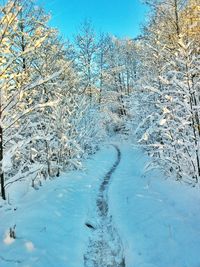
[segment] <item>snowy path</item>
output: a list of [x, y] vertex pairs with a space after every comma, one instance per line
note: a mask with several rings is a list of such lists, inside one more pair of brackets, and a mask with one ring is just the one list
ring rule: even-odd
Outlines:
[[[160, 170], [144, 173], [144, 169], [149, 160], [139, 149], [135, 149], [129, 144], [118, 143], [119, 150], [110, 146], [105, 146], [85, 162], [85, 170], [68, 172], [64, 174], [59, 178], [48, 181], [40, 189], [35, 191], [29, 187], [24, 189], [24, 183], [17, 183], [10, 187], [9, 193], [11, 205], [0, 205], [0, 267], [118, 267], [200, 267], [200, 199], [199, 188], [193, 188], [166, 178]], [[15, 226], [16, 240], [9, 238], [9, 228]], [[87, 223], [91, 228], [87, 227]]]
[[[105, 146], [85, 162], [85, 170], [73, 171], [64, 174], [59, 178], [47, 181], [39, 190], [34, 190], [30, 187], [26, 187], [23, 183], [17, 183], [12, 185], [9, 190], [10, 201], [13, 205], [0, 206], [0, 267], [84, 267], [84, 254], [87, 248], [89, 239], [91, 232], [85, 225], [89, 217], [95, 221], [95, 213], [93, 217], [93, 212], [102, 179], [106, 174], [116, 160], [116, 151], [110, 146]], [[16, 236], [15, 240], [9, 238], [9, 228], [15, 226]]]
[[116, 229], [113, 225], [111, 213], [109, 215], [108, 195], [108, 189], [109, 185], [112, 175], [116, 169], [120, 162], [121, 158], [121, 153], [118, 147], [114, 146], [117, 152], [117, 159], [112, 167], [105, 176], [100, 186], [98, 198], [96, 202], [97, 214], [99, 218], [99, 223], [97, 227], [93, 228], [93, 234], [89, 242], [88, 249], [84, 257], [84, 267], [93, 267], [97, 266], [98, 267], [102, 266], [107, 267], [125, 267], [125, 262], [123, 250], [123, 246], [119, 235]]

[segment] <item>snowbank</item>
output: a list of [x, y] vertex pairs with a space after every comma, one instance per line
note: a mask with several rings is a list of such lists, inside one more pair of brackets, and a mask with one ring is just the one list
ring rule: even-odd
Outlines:
[[[106, 147], [86, 162], [86, 171], [76, 171], [62, 175], [62, 177], [49, 181], [37, 191], [33, 189], [21, 199], [14, 199], [15, 194], [10, 187], [10, 198], [18, 205], [2, 207], [0, 210], [0, 267], [12, 267], [16, 266], [25, 267], [83, 267], [83, 254], [87, 247], [90, 230], [84, 225], [88, 221], [96, 221], [93, 217], [93, 209], [95, 204], [97, 191], [100, 181], [107, 171], [112, 165], [115, 158], [115, 151], [110, 147]], [[15, 228], [16, 235], [16, 239], [9, 238], [9, 228]], [[16, 185], [13, 185], [13, 189], [16, 189]]]
[[198, 189], [192, 188], [174, 181], [164, 179], [163, 174], [156, 170], [143, 176], [145, 164], [147, 161], [142, 152], [136, 149], [132, 150], [128, 145], [121, 146], [122, 158], [119, 166], [115, 173], [109, 193], [110, 198], [109, 202], [114, 221], [124, 243], [124, 247], [126, 262], [126, 267], [200, 267], [200, 261], [200, 193]]

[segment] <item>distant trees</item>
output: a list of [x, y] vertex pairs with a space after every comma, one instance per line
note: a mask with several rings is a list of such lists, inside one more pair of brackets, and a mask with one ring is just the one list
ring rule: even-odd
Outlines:
[[83, 92], [88, 94], [90, 98], [90, 102], [91, 101], [95, 91], [95, 77], [96, 79], [95, 70], [95, 55], [97, 48], [94, 29], [92, 27], [91, 23], [87, 20], [85, 20], [81, 26], [78, 34], [77, 34], [75, 38], [76, 54], [78, 70], [82, 78], [81, 81], [81, 85]]
[[112, 36], [102, 35], [99, 40], [99, 44], [97, 56], [97, 65], [99, 72], [99, 101], [101, 110], [105, 116], [105, 121], [104, 119], [105, 126], [110, 133], [115, 132], [121, 132], [121, 133], [125, 131], [125, 126], [124, 121], [126, 120], [127, 114], [126, 99], [130, 94], [133, 89], [133, 83], [135, 75], [134, 70], [134, 61], [133, 59], [134, 55], [133, 42], [129, 40], [120, 40]]

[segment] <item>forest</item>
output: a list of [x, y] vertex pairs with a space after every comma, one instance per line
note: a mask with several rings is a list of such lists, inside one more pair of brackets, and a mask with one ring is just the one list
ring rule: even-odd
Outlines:
[[42, 181], [59, 175], [63, 171], [81, 167], [82, 160], [97, 150], [100, 143], [114, 135], [119, 134], [131, 139], [145, 150], [152, 158], [149, 168], [160, 166], [168, 176], [172, 176], [179, 180], [183, 180], [193, 186], [199, 183], [200, 175], [200, 97], [199, 92], [200, 78], [199, 74], [200, 8], [198, 1], [173, 0], [163, 1], [146, 1], [150, 9], [148, 22], [143, 27], [142, 34], [135, 39], [121, 39], [104, 33], [96, 34], [91, 21], [85, 20], [72, 41], [63, 41], [58, 31], [48, 26], [49, 16], [44, 10], [36, 5], [32, 1], [10, 0], [0, 9], [0, 27], [1, 31], [0, 42], [1, 49], [0, 74], [1, 91], [0, 112], [1, 123], [0, 130], [0, 153], [1, 197], [6, 200], [6, 188], [14, 182], [25, 179], [29, 181], [30, 186], [37, 187]]
[[143, 0], [148, 9], [148, 14], [137, 37], [119, 37], [113, 34], [96, 30], [91, 19], [85, 18], [73, 36], [65, 39], [59, 30], [51, 26], [51, 15], [36, 0], [0, 0], [0, 219], [0, 267], [155, 267], [200, 267], [199, 249], [200, 217], [199, 209], [200, 197], [199, 190], [200, 180], [200, 0]]

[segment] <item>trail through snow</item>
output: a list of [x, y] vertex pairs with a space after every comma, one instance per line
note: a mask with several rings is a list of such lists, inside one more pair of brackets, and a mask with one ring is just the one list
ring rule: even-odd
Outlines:
[[114, 146], [117, 152], [117, 158], [114, 164], [104, 177], [102, 182], [100, 186], [98, 197], [96, 203], [96, 216], [99, 217], [99, 223], [97, 227], [98, 228], [94, 228], [92, 237], [90, 238], [88, 247], [87, 251], [84, 256], [84, 266], [87, 267], [103, 266], [106, 267], [125, 267], [125, 261], [122, 242], [118, 233], [116, 229], [113, 224], [112, 216], [109, 212], [108, 195], [108, 189], [111, 178], [114, 172], [118, 166], [120, 162], [121, 158], [121, 153], [118, 147]]
[[[200, 197], [199, 188], [193, 188], [166, 178], [160, 170], [145, 173], [144, 169], [149, 160], [139, 149], [133, 149], [132, 145], [120, 143], [117, 150], [109, 145], [104, 147], [85, 162], [85, 170], [69, 172], [56, 179], [48, 181], [37, 191], [27, 187], [22, 182], [16, 183], [9, 187], [9, 200], [12, 205], [0, 202], [0, 267], [113, 267], [200, 267]], [[9, 234], [10, 228], [15, 231], [16, 239], [11, 238]]]

